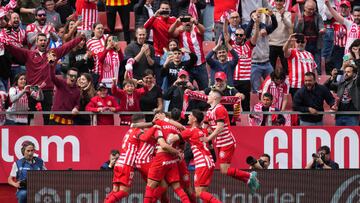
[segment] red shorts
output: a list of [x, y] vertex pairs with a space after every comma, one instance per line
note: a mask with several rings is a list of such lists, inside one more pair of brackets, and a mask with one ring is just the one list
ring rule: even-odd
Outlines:
[[133, 167], [126, 165], [122, 165], [116, 166], [115, 164], [114, 170], [113, 183], [120, 183], [120, 184], [125, 186], [130, 187], [132, 183], [134, 174], [134, 170]]
[[146, 183], [147, 179], [149, 170], [151, 166], [151, 161], [150, 163], [138, 164], [136, 166], [137, 169], [140, 173], [142, 177], [145, 181]]
[[220, 147], [216, 148], [218, 149], [218, 157], [217, 157], [219, 161], [219, 164], [226, 163], [228, 164], [231, 163], [232, 158], [235, 150], [235, 145], [233, 144], [231, 145], [229, 145], [224, 147]]
[[180, 183], [182, 188], [189, 188], [191, 184], [190, 177], [190, 173], [186, 164], [185, 160], [183, 160], [179, 162], [178, 163], [179, 174], [181, 178], [180, 179]]
[[205, 167], [196, 168], [195, 170], [194, 181], [194, 186], [197, 187], [207, 187], [209, 186], [211, 182], [214, 169], [214, 167], [209, 168], [205, 166]]
[[159, 182], [165, 178], [165, 180], [169, 183], [179, 182], [179, 172], [177, 164], [178, 160], [175, 157], [168, 153], [162, 152], [159, 153], [158, 152], [154, 158], [153, 158], [151, 166], [148, 173], [148, 179], [151, 179], [156, 181]]

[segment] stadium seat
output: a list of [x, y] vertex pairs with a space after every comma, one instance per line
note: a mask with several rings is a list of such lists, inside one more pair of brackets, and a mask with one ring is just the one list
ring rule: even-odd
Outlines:
[[121, 51], [124, 53], [127, 46], [127, 42], [125, 41], [120, 41], [118, 42], [120, 49], [121, 47]]
[[206, 56], [215, 46], [216, 45], [214, 41], [203, 41], [203, 51], [205, 55]]
[[130, 19], [129, 30], [132, 32], [136, 31], [135, 30], [135, 16], [134, 12], [130, 12]]
[[[106, 12], [99, 12], [98, 15], [99, 20], [102, 25], [103, 23], [104, 28], [104, 32], [107, 33], [111, 32], [110, 31], [110, 27], [109, 29], [108, 25]], [[115, 31], [118, 32], [122, 31], [123, 28], [122, 25], [119, 14], [117, 12], [116, 16]]]
[[108, 26], [106, 12], [98, 12], [98, 17], [99, 21], [104, 27], [104, 31], [105, 33], [109, 33], [110, 31], [110, 30]]

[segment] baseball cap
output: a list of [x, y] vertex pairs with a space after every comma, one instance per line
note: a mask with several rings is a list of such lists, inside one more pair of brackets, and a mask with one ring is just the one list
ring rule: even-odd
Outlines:
[[188, 72], [184, 70], [180, 70], [178, 73], [178, 77], [183, 76], [181, 75], [189, 76]]
[[227, 77], [225, 73], [223, 72], [216, 72], [215, 75], [215, 79], [219, 79], [223, 80], [223, 81], [227, 79]]
[[104, 83], [99, 83], [98, 88], [96, 89], [100, 90], [102, 88], [106, 88], [106, 84]]
[[349, 1], [345, 0], [344, 0], [340, 2], [340, 6], [345, 5], [350, 8], [351, 8], [351, 5]]

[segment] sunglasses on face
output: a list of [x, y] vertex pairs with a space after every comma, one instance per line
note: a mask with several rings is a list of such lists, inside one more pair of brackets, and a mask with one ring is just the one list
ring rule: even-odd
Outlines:
[[305, 43], [305, 41], [303, 40], [296, 40], [296, 43], [301, 44]]
[[38, 17], [46, 17], [46, 14], [37, 14]]
[[231, 16], [230, 18], [232, 19], [236, 19], [240, 17], [238, 16]]
[[226, 54], [226, 51], [219, 51], [218, 54]]
[[243, 37], [244, 35], [245, 34], [241, 34], [235, 33], [235, 36]]
[[77, 75], [71, 74], [66, 74], [71, 78], [77, 78]]

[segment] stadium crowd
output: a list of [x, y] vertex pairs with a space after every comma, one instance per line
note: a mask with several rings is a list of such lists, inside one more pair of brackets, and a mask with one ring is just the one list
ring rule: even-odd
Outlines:
[[[101, 168], [105, 170], [114, 170], [113, 189], [104, 201], [113, 203], [128, 195], [135, 164], [147, 183], [143, 202], [153, 202], [164, 197], [167, 186], [162, 185], [164, 178], [183, 202], [191, 202], [197, 197], [208, 202], [221, 202], [206, 191], [214, 169], [214, 159], [219, 158], [221, 174], [229, 176], [247, 184], [253, 193], [260, 187], [255, 174], [230, 167], [236, 141], [228, 126], [238, 124], [241, 111], [251, 111], [248, 117], [250, 126], [297, 125], [323, 125], [323, 115], [318, 113], [328, 109], [335, 111], [359, 111], [360, 30], [360, 1], [314, 0], [172, 0], [168, 1], [150, 0], [107, 0], [103, 1], [91, 0], [33, 0], [1, 1], [0, 16], [0, 88], [1, 110], [19, 114], [0, 115], [0, 123], [6, 125], [29, 125], [34, 116], [20, 113], [30, 111], [68, 111], [72, 114], [43, 114], [44, 125], [91, 125], [90, 115], [78, 114], [85, 111], [99, 113], [96, 119], [97, 125], [115, 125], [113, 112], [153, 112], [153, 115], [120, 115], [120, 125], [132, 125], [123, 141], [120, 151], [111, 151], [110, 159]], [[185, 161], [177, 162], [184, 154], [177, 144], [179, 140], [187, 140], [194, 155], [196, 178], [193, 192], [189, 179], [185, 183], [183, 177], [188, 177]], [[339, 168], [330, 159], [330, 148], [320, 148], [306, 168]], [[359, 114], [340, 114], [335, 116], [336, 125], [359, 126]], [[14, 164], [8, 183], [20, 189], [20, 183], [12, 179], [26, 178], [26, 174], [18, 170], [19, 161]], [[23, 164], [32, 165], [34, 144], [26, 143], [22, 146]], [[292, 110], [306, 113], [298, 116], [286, 114], [266, 114], [262, 112], [278, 112]], [[264, 154], [261, 168], [267, 168], [270, 157]], [[40, 170], [47, 169], [39, 158], [38, 165], [30, 166]], [[205, 133], [201, 128], [203, 119], [211, 131]], [[26, 191], [18, 193], [18, 199], [25, 198]], [[321, 85], [319, 75], [329, 78]], [[212, 139], [218, 154], [213, 156]], [[251, 159], [253, 169], [258, 160]], [[189, 117], [185, 118], [185, 111], [191, 111]], [[172, 115], [164, 115], [168, 110]], [[189, 129], [182, 124], [190, 124]], [[329, 107], [324, 106], [325, 101]]]
[[[227, 99], [224, 103], [228, 111], [233, 112], [231, 125], [235, 125], [241, 111], [253, 111], [248, 117], [250, 125], [323, 125], [323, 115], [318, 113], [329, 109], [333, 111], [356, 111], [360, 110], [358, 73], [360, 40], [360, 6], [358, 1], [315, 0], [240, 0], [219, 1], [215, 0], [140, 0], [136, 1], [124, 0], [88, 1], [48, 0], [20, 1], [10, 0], [1, 2], [0, 15], [0, 57], [1, 65], [0, 78], [1, 110], [11, 112], [42, 111], [70, 111], [73, 115], [43, 114], [44, 125], [90, 125], [90, 115], [77, 115], [81, 112], [168, 111], [177, 108], [187, 111], [198, 109], [205, 111], [209, 106], [203, 101], [212, 88], [220, 90]], [[1, 115], [1, 125], [29, 125], [34, 116], [24, 114]], [[359, 125], [359, 115], [342, 115], [336, 115], [336, 125]], [[96, 116], [97, 125], [114, 125], [114, 115], [105, 114]], [[311, 115], [264, 114], [260, 112], [298, 110]], [[120, 115], [120, 125], [130, 125], [131, 115]], [[323, 78], [330, 74], [324, 85], [319, 83], [319, 74]], [[153, 116], [147, 114], [146, 120], [151, 121]], [[324, 107], [324, 100], [329, 106]]]

